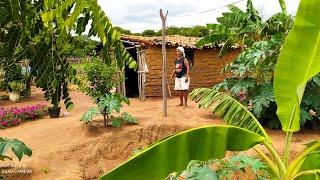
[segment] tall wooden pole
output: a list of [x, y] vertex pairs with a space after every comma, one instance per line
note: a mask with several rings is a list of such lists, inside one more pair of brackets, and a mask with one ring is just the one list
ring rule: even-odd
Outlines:
[[162, 9], [160, 9], [160, 15], [162, 23], [162, 54], [163, 58], [162, 67], [162, 87], [163, 105], [163, 116], [166, 117], [167, 115], [167, 93], [166, 89], [167, 79], [166, 60], [167, 62], [166, 57], [166, 21], [168, 13], [168, 10], [164, 16]]

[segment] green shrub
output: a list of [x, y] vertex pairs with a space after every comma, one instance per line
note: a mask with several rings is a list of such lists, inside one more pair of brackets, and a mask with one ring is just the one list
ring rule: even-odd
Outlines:
[[115, 88], [123, 81], [122, 77], [118, 75], [118, 68], [114, 65], [109, 66], [105, 64], [102, 60], [97, 58], [93, 58], [92, 61], [86, 61], [83, 65], [83, 69], [84, 75], [83, 79], [86, 84], [82, 90], [84, 92], [88, 95], [95, 99], [96, 99], [106, 94], [109, 94], [111, 90]]
[[21, 93], [26, 87], [26, 86], [23, 82], [13, 81], [14, 82], [10, 82], [8, 83], [12, 92], [20, 94], [18, 93]]
[[129, 114], [125, 112], [120, 115], [122, 116], [113, 116], [114, 113], [120, 113], [121, 107], [122, 109], [122, 104], [125, 103], [129, 105], [130, 103], [128, 98], [124, 97], [120, 94], [116, 93], [111, 93], [113, 94], [107, 94], [103, 96], [100, 97], [96, 107], [92, 107], [86, 112], [82, 115], [81, 120], [82, 121], [86, 123], [88, 123], [92, 122], [94, 116], [96, 116], [102, 114], [104, 117], [104, 123], [106, 127], [108, 124], [109, 118], [111, 121], [111, 125], [114, 127], [121, 127], [123, 123], [124, 124], [136, 124], [138, 123], [137, 119], [133, 117]]
[[13, 91], [12, 90], [9, 85], [9, 82], [17, 81], [21, 81], [21, 83], [24, 79], [24, 78], [21, 71], [21, 67], [18, 65], [14, 64], [8, 67], [4, 68], [4, 89], [9, 89], [9, 91]]

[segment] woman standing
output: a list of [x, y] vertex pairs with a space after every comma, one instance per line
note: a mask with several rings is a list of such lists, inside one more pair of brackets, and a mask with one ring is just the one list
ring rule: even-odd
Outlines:
[[174, 69], [170, 79], [172, 79], [175, 74], [176, 76], [175, 81], [175, 85], [174, 90], [179, 91], [180, 100], [180, 104], [177, 106], [182, 106], [187, 107], [188, 90], [189, 90], [190, 81], [189, 70], [190, 72], [189, 62], [185, 57], [185, 52], [183, 47], [178, 47], [176, 50], [176, 58], [174, 62], [175, 66], [175, 69]]

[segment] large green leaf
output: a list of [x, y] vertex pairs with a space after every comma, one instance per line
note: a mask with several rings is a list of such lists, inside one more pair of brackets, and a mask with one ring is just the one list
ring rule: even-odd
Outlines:
[[200, 40], [194, 45], [201, 48], [206, 45], [210, 44], [217, 43], [223, 39], [227, 37], [227, 36], [219, 34], [210, 34], [206, 36], [200, 39]]
[[295, 179], [294, 177], [300, 177], [296, 179], [313, 179], [314, 179], [320, 175], [320, 170], [319, 172], [320, 166], [320, 141], [314, 141], [312, 142], [307, 144], [307, 148], [298, 156], [291, 162], [287, 169], [287, 171], [285, 177], [287, 179]]
[[32, 155], [32, 150], [21, 141], [20, 141], [16, 139], [9, 139], [0, 137], [0, 157], [10, 158], [9, 157], [5, 156], [6, 151], [11, 148], [15, 155], [18, 157], [19, 161], [21, 160], [24, 154], [30, 156]]
[[305, 175], [298, 178], [296, 179], [301, 180], [313, 180], [319, 178], [320, 178], [320, 152], [318, 151], [319, 152], [314, 152], [307, 156], [303, 162], [299, 170], [300, 173], [304, 171], [314, 171], [314, 173], [312, 174]]
[[288, 131], [295, 132], [300, 130], [299, 117], [300, 119], [300, 106], [306, 84], [308, 80], [320, 71], [320, 22], [318, 16], [318, 12], [320, 12], [320, 2], [317, 0], [301, 0], [299, 10], [298, 10], [294, 25], [286, 39], [281, 52], [276, 66], [274, 82], [275, 99], [278, 107], [277, 113], [282, 125], [284, 131]]
[[113, 170], [100, 179], [120, 180], [133, 179], [145, 180], [153, 179], [151, 180], [163, 179], [166, 177], [172, 172], [182, 171], [186, 166], [190, 160], [207, 160], [213, 158], [221, 158], [225, 156], [226, 151], [243, 151], [248, 149], [265, 140], [265, 138], [257, 134], [244, 129], [232, 126], [213, 126], [202, 127], [185, 131], [162, 140], [151, 146], [133, 157], [123, 164]]
[[253, 114], [245, 107], [241, 103], [234, 99], [230, 96], [226, 94], [212, 89], [206, 88], [199, 88], [192, 91], [189, 96], [191, 99], [199, 104], [199, 107], [208, 109], [212, 110], [215, 115], [223, 119], [227, 124], [243, 128], [261, 135], [265, 137], [270, 143], [271, 140], [266, 132], [262, 126]]
[[98, 104], [99, 108], [106, 111], [109, 115], [110, 114], [115, 111], [119, 113], [121, 108], [121, 99], [115, 94], [110, 94], [112, 95], [107, 94], [104, 96], [99, 98], [100, 102]]
[[92, 107], [90, 108], [82, 115], [80, 120], [86, 123], [87, 123], [91, 122], [94, 116], [101, 114], [101, 110], [100, 112], [99, 109], [95, 107]]

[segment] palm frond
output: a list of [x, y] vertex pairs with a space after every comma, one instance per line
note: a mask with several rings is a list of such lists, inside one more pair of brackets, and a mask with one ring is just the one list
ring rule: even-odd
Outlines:
[[265, 137], [270, 143], [271, 140], [262, 126], [259, 122], [257, 118], [244, 106], [239, 102], [233, 98], [223, 92], [219, 92], [215, 90], [207, 88], [197, 88], [192, 91], [189, 96], [192, 100], [199, 104], [199, 108], [205, 108], [213, 111], [215, 115], [223, 119], [227, 124], [243, 128], [261, 135]]

